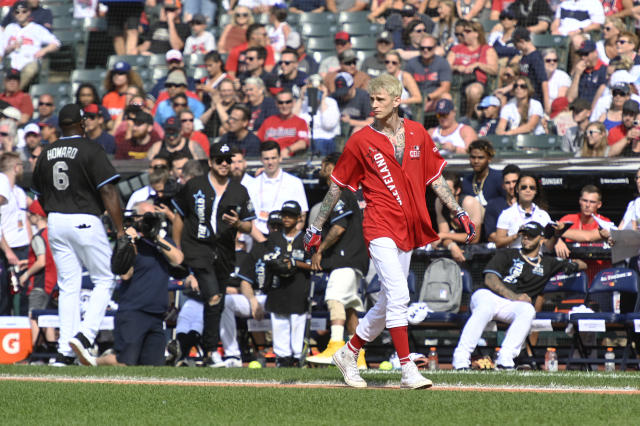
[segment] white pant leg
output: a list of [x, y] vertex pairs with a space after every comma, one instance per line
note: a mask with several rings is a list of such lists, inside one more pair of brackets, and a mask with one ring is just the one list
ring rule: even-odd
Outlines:
[[79, 329], [90, 342], [94, 341], [115, 287], [115, 278], [110, 268], [110, 262], [112, 251], [101, 221], [98, 217], [91, 215], [72, 215], [74, 227], [78, 224], [90, 225], [90, 228], [81, 229], [75, 228], [75, 238], [73, 244], [79, 258], [88, 271], [94, 287], [82, 322]]
[[71, 338], [77, 333], [81, 322], [80, 313], [80, 294], [82, 279], [82, 266], [69, 241], [69, 232], [66, 221], [63, 215], [53, 213], [49, 215], [48, 230], [49, 242], [57, 270], [57, 279], [59, 289], [58, 312], [60, 325], [59, 346], [58, 352], [66, 356], [70, 356], [74, 354], [68, 343]]
[[487, 289], [480, 289], [473, 293], [470, 302], [470, 307], [472, 314], [466, 323], [463, 329], [457, 346], [453, 355], [453, 368], [466, 368], [470, 366], [470, 357], [483, 333], [486, 326], [494, 317], [500, 306], [508, 300], [499, 296]]
[[301, 357], [304, 344], [304, 340], [305, 326], [307, 315], [306, 313], [302, 314], [290, 314], [291, 332], [291, 350], [293, 354], [294, 358], [300, 359]]
[[399, 250], [393, 240], [385, 237], [376, 239], [370, 242], [369, 251], [381, 285], [380, 297], [374, 306], [359, 323], [356, 332], [360, 337], [367, 341], [373, 341], [385, 327], [389, 328], [407, 326], [407, 307], [410, 299], [407, 278], [410, 264], [411, 252], [406, 252]]
[[522, 301], [508, 301], [503, 304], [496, 314], [495, 319], [504, 322], [510, 323], [501, 347], [498, 358], [497, 363], [508, 368], [515, 365], [513, 359], [519, 355], [523, 344], [530, 330], [532, 322], [536, 315], [534, 306], [530, 303]]
[[[225, 297], [225, 306], [222, 314], [220, 326], [220, 336], [226, 356], [240, 357], [241, 353], [237, 340], [237, 332], [236, 317], [249, 318], [252, 316], [251, 307], [249, 301], [244, 295], [236, 294], [227, 294]], [[266, 295], [257, 295], [256, 298], [258, 302], [263, 308], [266, 300]]]
[[189, 298], [188, 297], [180, 310], [178, 315], [176, 327], [176, 333], [182, 333], [187, 334], [192, 330], [196, 331], [202, 335], [203, 329], [203, 306], [202, 302]]
[[276, 356], [281, 358], [284, 357], [288, 357], [292, 356], [291, 345], [291, 333], [289, 317], [288, 315], [283, 315], [271, 313], [272, 336], [273, 342], [273, 349]]

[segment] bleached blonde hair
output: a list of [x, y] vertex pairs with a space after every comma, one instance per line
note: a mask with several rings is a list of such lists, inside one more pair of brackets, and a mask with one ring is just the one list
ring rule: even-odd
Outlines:
[[370, 81], [368, 87], [368, 92], [372, 95], [378, 92], [383, 89], [393, 98], [399, 97], [401, 96], [403, 87], [401, 82], [395, 77], [388, 74], [382, 74], [382, 75]]

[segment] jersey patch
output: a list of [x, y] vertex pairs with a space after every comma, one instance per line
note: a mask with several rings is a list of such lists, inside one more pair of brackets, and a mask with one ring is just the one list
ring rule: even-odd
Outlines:
[[512, 267], [509, 270], [509, 275], [504, 278], [503, 282], [507, 284], [515, 284], [522, 273], [524, 268], [524, 262], [520, 259], [514, 259]]
[[420, 146], [418, 145], [414, 145], [410, 151], [409, 153], [411, 159], [418, 159], [421, 157], [421, 153]]
[[209, 237], [210, 233], [206, 225], [205, 210], [205, 196], [201, 189], [197, 191], [199, 192], [193, 194], [194, 200], [194, 210], [196, 213], [198, 219], [197, 238], [200, 239], [204, 239]]

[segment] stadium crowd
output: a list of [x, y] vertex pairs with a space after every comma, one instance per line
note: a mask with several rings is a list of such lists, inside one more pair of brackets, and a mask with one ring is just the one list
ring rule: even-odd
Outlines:
[[[77, 18], [105, 17], [116, 57], [101, 83], [75, 80], [75, 103], [82, 107], [85, 134], [115, 160], [139, 161], [150, 182], [129, 196], [126, 211], [153, 212], [163, 218], [162, 238], [171, 237], [179, 248], [188, 217], [183, 188], [194, 178], [229, 176], [247, 189], [250, 209], [239, 203], [224, 211], [226, 223], [250, 222], [229, 246], [237, 261], [220, 278], [226, 302], [204, 298], [193, 273], [185, 281], [187, 299], [177, 318], [177, 337], [166, 347], [171, 364], [185, 363], [194, 345], [207, 366], [228, 367], [241, 366], [235, 318], [271, 319], [271, 342], [278, 366], [297, 365], [301, 357], [311, 273], [326, 272], [330, 280], [350, 283], [347, 289], [327, 291], [326, 305], [330, 315], [330, 346], [311, 361], [325, 364], [353, 331], [364, 302], [358, 288], [369, 267], [359, 256], [367, 252], [351, 240], [361, 234], [361, 199], [340, 200], [320, 251], [312, 258], [301, 249], [301, 232], [313, 214], [301, 179], [282, 170], [282, 161], [317, 155], [322, 161], [321, 178], [327, 179], [348, 136], [373, 122], [367, 89], [369, 80], [387, 72], [402, 82], [402, 115], [424, 124], [443, 156], [468, 155], [472, 173], [463, 177], [447, 172], [445, 178], [478, 230], [474, 243], [521, 248], [520, 226], [534, 220], [544, 227], [555, 220], [568, 224], [561, 238], [546, 238], [546, 250], [567, 259], [575, 243], [594, 244], [608, 241], [607, 218], [598, 214], [603, 198], [597, 186], [585, 185], [576, 204], [578, 212], [551, 219], [538, 178], [509, 164], [500, 172], [489, 167], [497, 153], [492, 136], [555, 135], [567, 156], [588, 157], [640, 156], [640, 62], [639, 45], [640, 7], [630, 2], [590, 0], [441, 1], [427, 0], [293, 0], [287, 4], [264, 0], [223, 1], [181, 0], [73, 2]], [[0, 49], [7, 65], [0, 95], [0, 179], [2, 247], [5, 265], [0, 295], [0, 315], [29, 315], [33, 310], [55, 308], [55, 267], [46, 238], [46, 213], [20, 185], [25, 165], [33, 166], [44, 146], [60, 138], [57, 113], [62, 106], [55, 93], [29, 94], [35, 83], [46, 83], [39, 72], [48, 55], [62, 45], [51, 30], [56, 18], [36, 0], [5, 6]], [[456, 214], [436, 201], [433, 220], [440, 239], [431, 247], [447, 249], [455, 261], [464, 264], [463, 244], [467, 236], [454, 219]], [[153, 57], [158, 71], [151, 82], [132, 60], [134, 56]], [[56, 348], [52, 329], [40, 337], [33, 321], [33, 345]], [[637, 228], [638, 208], [631, 204], [621, 224]], [[588, 261], [589, 277], [610, 264], [604, 261]], [[116, 362], [134, 364], [159, 357], [130, 356]], [[247, 157], [262, 162], [254, 177], [247, 169]], [[263, 335], [252, 337], [261, 349], [269, 346]], [[223, 346], [224, 358], [215, 349], [218, 334]], [[12, 274], [17, 274], [20, 287], [10, 286]], [[336, 25], [336, 16], [354, 17]]]

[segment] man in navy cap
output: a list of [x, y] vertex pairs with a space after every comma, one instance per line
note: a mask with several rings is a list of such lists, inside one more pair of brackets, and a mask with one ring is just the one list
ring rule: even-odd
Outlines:
[[574, 66], [572, 76], [572, 83], [568, 91], [567, 96], [570, 102], [576, 99], [581, 98], [593, 103], [595, 95], [602, 86], [607, 84], [607, 67], [599, 59], [595, 43], [590, 40], [585, 40], [576, 51], [580, 59]]
[[468, 125], [457, 122], [455, 109], [452, 101], [448, 99], [440, 99], [436, 104], [435, 110], [439, 124], [437, 127], [429, 129], [429, 133], [437, 147], [440, 149], [440, 154], [444, 156], [458, 153], [463, 154], [467, 153], [467, 148], [471, 142], [477, 139], [477, 134], [474, 129]]
[[520, 63], [520, 74], [529, 78], [535, 90], [533, 97], [542, 103], [544, 108], [547, 113], [551, 113], [551, 102], [549, 94], [548, 80], [542, 56], [533, 43], [528, 29], [523, 27], [517, 27], [512, 34], [512, 41], [517, 49], [522, 52], [522, 57]]

